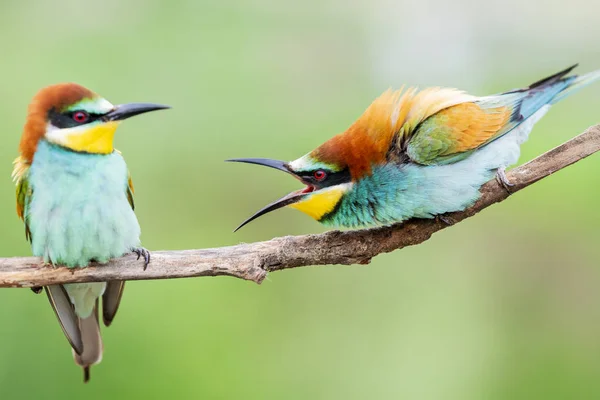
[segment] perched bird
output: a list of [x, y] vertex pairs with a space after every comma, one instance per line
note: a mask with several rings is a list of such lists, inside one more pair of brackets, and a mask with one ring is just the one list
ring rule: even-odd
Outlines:
[[[168, 108], [164, 105], [136, 103], [115, 106], [91, 91], [73, 82], [46, 87], [38, 92], [29, 106], [27, 118], [20, 143], [20, 155], [14, 162], [13, 178], [17, 185], [16, 195], [18, 216], [24, 221], [26, 238], [30, 241], [33, 254], [43, 258], [45, 263], [73, 268], [86, 266], [92, 262], [105, 263], [110, 259], [132, 252], [144, 257], [146, 267], [151, 258], [149, 252], [140, 246], [140, 228], [134, 212], [133, 187], [127, 167], [121, 154], [112, 147], [116, 128], [122, 120], [146, 112]], [[125, 282], [113, 281], [105, 283], [85, 283], [45, 286], [50, 303], [72, 348], [75, 362], [84, 369], [84, 381], [89, 381], [89, 367], [101, 361], [103, 348], [98, 319], [99, 298], [102, 297], [103, 322], [109, 326], [117, 312]]]
[[524, 88], [484, 97], [476, 97], [455, 89], [441, 88], [428, 88], [419, 92], [413, 88], [396, 91], [386, 91], [370, 105], [361, 117], [344, 132], [327, 141], [311, 152], [291, 162], [254, 158], [227, 160], [267, 166], [289, 173], [306, 185], [304, 189], [289, 194], [260, 210], [240, 225], [236, 230], [258, 217], [285, 206], [296, 208], [326, 225], [352, 228], [387, 225], [413, 218], [433, 218], [451, 212], [463, 210], [480, 198], [479, 187], [495, 176], [508, 189], [511, 185], [504, 173], [505, 168], [518, 160], [521, 145], [527, 138], [533, 126], [548, 110], [552, 105], [600, 77], [600, 70], [581, 76], [568, 76], [574, 66]]

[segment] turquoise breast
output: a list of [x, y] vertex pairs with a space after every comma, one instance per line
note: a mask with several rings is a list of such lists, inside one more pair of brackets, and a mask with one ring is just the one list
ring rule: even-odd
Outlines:
[[432, 218], [437, 215], [453, 211], [463, 210], [479, 198], [479, 186], [494, 177], [495, 170], [471, 168], [470, 161], [442, 166], [420, 166], [413, 164], [401, 165], [386, 165], [373, 168], [373, 174], [354, 183], [352, 190], [343, 197], [334, 213], [325, 216], [320, 222], [330, 226], [341, 226], [353, 228], [386, 225], [404, 221], [411, 218]]
[[35, 256], [43, 257], [46, 262], [74, 267], [82, 267], [88, 265], [90, 261], [105, 263], [111, 258], [120, 256], [139, 246], [140, 228], [136, 217], [127, 199], [128, 171], [124, 160], [117, 151], [107, 155], [99, 155], [74, 152], [41, 140], [38, 146], [28, 177], [32, 195], [25, 211], [32, 238], [32, 249]]

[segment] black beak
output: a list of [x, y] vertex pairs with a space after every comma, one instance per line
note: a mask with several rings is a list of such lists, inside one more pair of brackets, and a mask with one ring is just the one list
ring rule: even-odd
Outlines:
[[[294, 203], [299, 201], [306, 196], [310, 192], [302, 191], [295, 191], [266, 206], [247, 219], [233, 231], [236, 232], [245, 225], [259, 217], [270, 212]], [[291, 170], [286, 162], [282, 161], [262, 158], [244, 158], [242, 159], [230, 159], [225, 161], [230, 162], [239, 162], [260, 165], [276, 169], [290, 174], [301, 181], [303, 180]]]
[[225, 162], [237, 162], [246, 163], [265, 166], [289, 173], [295, 176], [289, 168], [286, 162], [282, 161], [263, 158], [242, 158], [238, 159], [229, 159]]
[[171, 108], [171, 107], [164, 105], [148, 103], [129, 103], [115, 106], [115, 109], [104, 115], [102, 119], [107, 122], [110, 121], [120, 121], [134, 116], [153, 111], [167, 109]]
[[256, 219], [261, 216], [278, 209], [294, 203], [300, 201], [308, 193], [302, 193], [301, 191], [297, 191], [289, 194], [266, 206], [258, 211], [250, 217], [237, 227], [234, 231], [235, 232], [250, 222]]

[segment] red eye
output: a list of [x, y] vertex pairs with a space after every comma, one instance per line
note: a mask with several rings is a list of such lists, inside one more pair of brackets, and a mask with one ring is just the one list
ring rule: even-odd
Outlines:
[[313, 173], [314, 178], [318, 181], [323, 181], [321, 180], [325, 179], [327, 174], [322, 170], [318, 170]]
[[89, 117], [87, 113], [83, 111], [77, 111], [73, 113], [72, 118], [75, 122], [79, 123], [83, 123], [87, 121]]

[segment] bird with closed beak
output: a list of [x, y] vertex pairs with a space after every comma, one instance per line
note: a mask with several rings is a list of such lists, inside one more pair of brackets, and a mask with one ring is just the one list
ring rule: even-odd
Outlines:
[[[134, 211], [133, 186], [124, 158], [113, 146], [114, 133], [122, 120], [144, 113], [169, 108], [159, 104], [137, 103], [115, 105], [91, 91], [73, 82], [46, 87], [37, 93], [30, 105], [19, 148], [20, 156], [15, 160], [13, 174], [16, 185], [17, 214], [25, 223], [25, 233], [35, 256], [42, 257], [45, 263], [72, 268], [85, 267], [93, 262], [101, 264], [130, 252], [144, 258], [144, 270], [150, 261], [150, 253], [140, 246], [140, 227]], [[90, 366], [101, 362], [103, 348], [99, 323], [99, 299], [101, 299], [103, 320], [106, 327], [112, 322], [119, 306], [124, 287], [123, 281], [92, 283], [58, 284], [44, 287], [51, 305], [72, 348], [75, 362], [83, 368], [85, 383], [90, 379]]]
[[304, 184], [305, 188], [291, 193], [265, 207], [243, 222], [236, 230], [260, 216], [285, 206], [297, 209], [328, 226], [357, 228], [395, 224], [411, 218], [444, 218], [445, 213], [463, 210], [473, 204], [480, 196], [479, 188], [495, 176], [509, 191], [511, 184], [505, 176], [505, 168], [515, 163], [519, 157], [521, 144], [526, 140], [535, 123], [556, 103], [600, 77], [600, 70], [580, 76], [570, 74], [574, 66], [523, 88], [484, 97], [473, 96], [455, 89], [434, 87], [419, 91], [414, 88], [385, 92], [370, 105], [361, 117], [344, 132], [330, 139], [311, 152], [291, 162], [259, 158], [241, 158], [228, 161], [256, 164], [274, 168], [290, 174]]

